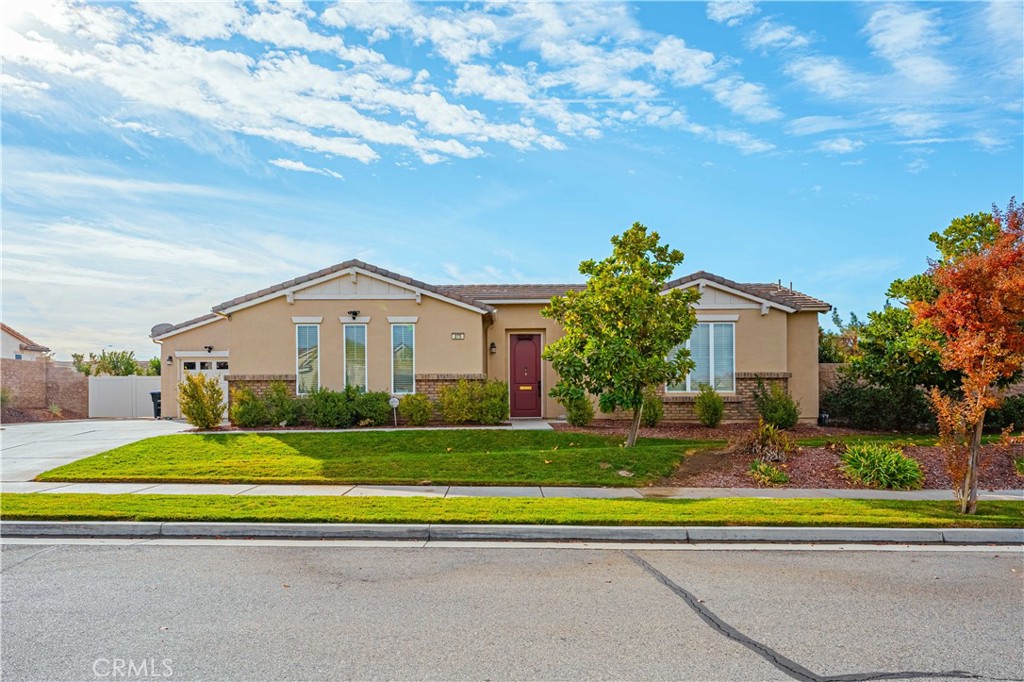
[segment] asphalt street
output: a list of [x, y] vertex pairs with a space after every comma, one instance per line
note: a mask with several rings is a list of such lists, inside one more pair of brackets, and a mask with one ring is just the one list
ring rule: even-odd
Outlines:
[[0, 555], [3, 680], [169, 679], [174, 680], [505, 679], [722, 680], [1024, 679], [1024, 562], [1019, 548], [960, 551], [662, 551], [640, 548], [604, 549], [384, 546], [283, 543], [53, 544], [5, 544]]

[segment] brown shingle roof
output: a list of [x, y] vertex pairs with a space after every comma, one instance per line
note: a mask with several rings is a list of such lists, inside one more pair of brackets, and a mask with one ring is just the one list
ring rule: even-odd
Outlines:
[[[352, 259], [221, 303], [212, 308], [213, 313], [164, 328], [150, 336], [162, 336], [174, 331], [211, 320], [230, 308], [354, 267], [475, 307], [484, 312], [494, 312], [494, 308], [486, 302], [510, 300], [534, 300], [541, 302], [566, 293], [585, 289], [585, 284], [469, 284], [434, 286], [356, 259]], [[666, 283], [666, 290], [698, 280], [704, 279], [795, 310], [826, 311], [832, 309], [829, 304], [802, 293], [773, 284], [753, 283], [739, 283], [702, 270]]]
[[479, 301], [520, 300], [547, 300], [553, 297], [562, 295], [571, 290], [580, 291], [586, 288], [584, 284], [475, 284], [471, 285], [440, 285], [443, 290]]
[[827, 311], [831, 309], [830, 304], [797, 291], [788, 289], [775, 284], [751, 283], [741, 283], [704, 271], [699, 271], [673, 280], [666, 284], [666, 289], [675, 288], [701, 279], [718, 283], [741, 292], [800, 311]]
[[212, 312], [223, 312], [228, 309], [247, 302], [272, 294], [277, 293], [319, 278], [354, 267], [392, 279], [407, 285], [440, 295], [475, 307], [484, 312], [493, 312], [494, 308], [458, 294], [449, 294], [437, 287], [355, 259], [350, 259], [323, 269], [230, 300], [217, 305], [212, 308]]
[[21, 350], [31, 351], [45, 353], [50, 352], [50, 348], [38, 344], [16, 330], [4, 323], [0, 322], [0, 327], [5, 332], [17, 339], [20, 343], [19, 345]]

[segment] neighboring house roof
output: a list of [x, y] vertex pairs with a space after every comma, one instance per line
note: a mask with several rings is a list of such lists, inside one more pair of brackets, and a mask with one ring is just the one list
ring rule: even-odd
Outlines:
[[335, 273], [357, 268], [436, 295], [445, 298], [451, 299], [478, 309], [482, 312], [495, 312], [492, 307], [456, 293], [449, 293], [438, 287], [355, 259], [351, 259], [288, 281], [282, 282], [271, 286], [230, 300], [212, 307], [213, 312], [226, 312], [240, 305], [278, 293], [283, 293], [300, 285], [323, 278]]
[[[176, 325], [162, 324], [154, 327], [150, 336], [155, 339], [166, 337], [184, 329], [202, 325], [223, 317], [238, 307], [277, 295], [282, 295], [302, 285], [355, 268], [476, 309], [482, 312], [494, 313], [491, 303], [519, 301], [546, 301], [570, 291], [583, 291], [586, 284], [483, 284], [433, 285], [355, 259], [351, 259], [311, 273], [220, 303], [212, 308], [212, 313]], [[802, 293], [776, 284], [754, 283], [739, 283], [702, 270], [666, 283], [665, 289], [671, 289], [701, 281], [716, 283], [768, 303], [773, 303], [790, 311], [811, 311], [826, 312], [831, 309], [830, 304]]]
[[702, 280], [719, 284], [754, 297], [780, 305], [798, 311], [811, 311], [826, 312], [831, 310], [831, 305], [825, 302], [802, 293], [776, 284], [752, 283], [741, 283], [704, 271], [697, 272], [678, 278], [667, 283], [665, 289], [672, 289]]
[[33, 341], [24, 335], [4, 323], [0, 322], [0, 328], [4, 332], [9, 334], [20, 342], [20, 349], [26, 351], [31, 351], [43, 353], [50, 352], [50, 348], [41, 345]]

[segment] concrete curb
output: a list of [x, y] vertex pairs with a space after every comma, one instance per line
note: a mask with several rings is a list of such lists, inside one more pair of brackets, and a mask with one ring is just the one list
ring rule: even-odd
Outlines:
[[323, 539], [414, 540], [426, 541], [477, 540], [592, 542], [654, 542], [833, 543], [840, 544], [875, 543], [964, 545], [969, 544], [1024, 544], [1024, 529], [933, 529], [768, 527], [592, 526], [417, 524], [331, 524], [249, 523], [120, 522], [0, 521], [0, 537], [40, 537], [179, 538], [268, 538]]

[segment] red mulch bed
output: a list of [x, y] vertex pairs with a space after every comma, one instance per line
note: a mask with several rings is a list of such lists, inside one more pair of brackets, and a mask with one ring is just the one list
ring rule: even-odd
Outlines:
[[[760, 487], [747, 473], [753, 457], [730, 447], [722, 451], [703, 451], [686, 458], [672, 475], [652, 485], [673, 487], [740, 488]], [[801, 447], [782, 467], [791, 480], [779, 488], [798, 488], [862, 489], [866, 486], [851, 482], [842, 472], [839, 452], [825, 447]], [[1024, 444], [1007, 447], [985, 446], [982, 450], [982, 465], [979, 475], [979, 487], [983, 489], [1024, 489], [1024, 477], [1016, 472], [1013, 459], [1024, 457]], [[644, 437], [735, 441], [751, 432], [751, 424], [724, 424], [714, 429], [696, 425], [679, 425], [640, 429], [639, 436]], [[946, 470], [945, 455], [939, 447], [911, 446], [904, 448], [904, 454], [918, 461], [924, 474], [923, 489], [952, 489], [952, 484]], [[877, 435], [884, 432], [872, 432], [846, 428], [800, 424], [786, 431], [793, 439], [855, 435]], [[628, 433], [628, 423], [619, 421], [605, 422], [596, 421], [587, 427], [574, 427], [564, 424], [552, 423], [555, 430], [608, 435]]]
[[[659, 486], [723, 488], [738, 487], [759, 487], [749, 475], [748, 469], [753, 459], [749, 454], [735, 451], [705, 451], [687, 458], [670, 477], [658, 482]], [[777, 487], [788, 488], [813, 488], [852, 489], [865, 487], [846, 478], [842, 472], [840, 454], [828, 447], [802, 448], [780, 467], [790, 478], [790, 482]], [[1013, 459], [1024, 457], [1024, 446], [1016, 445], [1006, 449], [986, 445], [982, 450], [982, 467], [979, 474], [979, 487], [983, 489], [1024, 489], [1024, 477], [1016, 473]], [[940, 447], [911, 446], [904, 448], [904, 454], [918, 461], [924, 474], [923, 489], [949, 489], [953, 486], [946, 471], [945, 456]]]
[[55, 415], [48, 410], [40, 409], [21, 409], [9, 407], [0, 408], [0, 422], [5, 423], [20, 423], [54, 421], [59, 421], [73, 419], [80, 419], [85, 418], [81, 415], [65, 411], [59, 416]]

